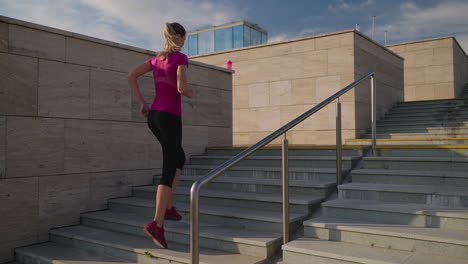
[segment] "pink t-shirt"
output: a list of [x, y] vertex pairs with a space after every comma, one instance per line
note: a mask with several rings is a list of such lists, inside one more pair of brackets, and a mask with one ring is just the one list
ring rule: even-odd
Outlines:
[[182, 115], [181, 99], [181, 95], [177, 89], [177, 70], [180, 65], [188, 65], [188, 58], [185, 54], [178, 52], [173, 52], [169, 57], [163, 60], [156, 56], [147, 61], [152, 67], [156, 94], [150, 110], [156, 110], [168, 112], [180, 116]]

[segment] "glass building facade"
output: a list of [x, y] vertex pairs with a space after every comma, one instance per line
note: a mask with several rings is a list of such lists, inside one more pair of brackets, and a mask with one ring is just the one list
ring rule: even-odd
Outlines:
[[253, 45], [266, 44], [268, 40], [268, 33], [257, 25], [244, 21], [234, 23], [186, 33], [187, 34], [187, 38], [184, 46], [182, 52], [190, 56], [205, 54], [215, 52], [251, 46]]

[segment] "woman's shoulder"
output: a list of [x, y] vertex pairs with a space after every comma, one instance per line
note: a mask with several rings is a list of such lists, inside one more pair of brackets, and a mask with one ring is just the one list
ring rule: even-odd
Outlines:
[[175, 53], [174, 51], [174, 55], [181, 58], [187, 58], [189, 57], [185, 54], [181, 52], [176, 51]]
[[148, 59], [147, 62], [148, 62], [153, 66], [155, 66], [158, 59], [158, 55], [156, 53], [156, 55]]
[[173, 58], [176, 64], [178, 65], [187, 64], [188, 66], [188, 58], [186, 54], [179, 52], [174, 52], [174, 56]]

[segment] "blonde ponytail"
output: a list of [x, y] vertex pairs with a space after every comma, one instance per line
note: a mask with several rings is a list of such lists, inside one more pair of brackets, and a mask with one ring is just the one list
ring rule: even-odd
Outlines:
[[173, 52], [177, 52], [181, 50], [182, 47], [177, 44], [177, 35], [180, 35], [180, 37], [184, 37], [186, 33], [185, 28], [184, 30], [183, 26], [178, 23], [165, 23], [164, 26], [164, 32], [165, 46], [164, 51], [163, 51], [157, 55], [163, 60], [170, 56]]

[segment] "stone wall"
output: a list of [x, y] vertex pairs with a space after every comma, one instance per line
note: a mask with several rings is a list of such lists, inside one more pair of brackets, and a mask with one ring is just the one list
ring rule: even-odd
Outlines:
[[[191, 57], [194, 60], [225, 67], [227, 60], [232, 60], [235, 71], [233, 78], [233, 129], [235, 145], [251, 145], [261, 139], [354, 81], [356, 77], [363, 76], [361, 70], [375, 71], [381, 76], [383, 70], [391, 69], [391, 74], [395, 74], [393, 79], [385, 77], [386, 85], [377, 85], [378, 90], [390, 88], [398, 90], [402, 94], [402, 77], [403, 59], [385, 48], [371, 41], [352, 29], [327, 34], [263, 45]], [[330, 104], [291, 130], [288, 135], [291, 144], [335, 144], [335, 104]], [[353, 89], [342, 97], [343, 126], [343, 139], [353, 138], [367, 127], [362, 120], [356, 120], [361, 114], [355, 111], [369, 112], [370, 103], [363, 101], [366, 96], [370, 98], [370, 83], [364, 90], [356, 93], [365, 93], [358, 97]], [[367, 68], [359, 64], [368, 62], [360, 59], [367, 54], [357, 53], [358, 47], [364, 46], [363, 42], [369, 42], [368, 46], [373, 48], [374, 58]], [[380, 112], [402, 99], [401, 96], [385, 97], [381, 96]], [[271, 144], [280, 144], [278, 139]]]
[[[386, 48], [380, 45], [361, 34], [356, 34], [355, 39], [355, 62], [355, 79], [359, 78], [368, 72], [372, 71], [376, 72], [376, 83], [377, 91], [376, 96], [377, 120], [384, 115], [395, 103], [404, 101], [404, 69], [403, 60], [390, 52], [386, 52]], [[355, 87], [355, 112], [356, 132], [360, 134], [364, 133], [366, 129], [370, 128], [371, 124], [371, 98], [370, 79]]]
[[456, 39], [454, 37], [454, 74], [455, 96], [458, 97], [462, 95], [464, 87], [468, 84], [468, 57], [464, 50], [461, 47]]
[[440, 38], [388, 45], [387, 47], [396, 53], [405, 58], [405, 79], [404, 83], [405, 87], [405, 101], [429, 100], [438, 99], [447, 99], [454, 98], [460, 94], [464, 84], [468, 81], [466, 61], [466, 55], [454, 37]]
[[[105, 209], [109, 198], [130, 196], [133, 186], [151, 184], [153, 175], [158, 174], [162, 163], [159, 143], [147, 126], [146, 119], [139, 114], [139, 102], [128, 85], [126, 76], [132, 68], [154, 56], [153, 52], [12, 19], [0, 16], [0, 214], [2, 218], [0, 226], [0, 263], [13, 260], [14, 247], [47, 241], [49, 229], [79, 223], [79, 213]], [[183, 144], [187, 155], [203, 152], [206, 146], [232, 145], [232, 72], [197, 62], [191, 62], [188, 71], [189, 86], [196, 91], [195, 99], [184, 99]], [[140, 87], [148, 104], [154, 101], [154, 85], [152, 77], [150, 72], [139, 79]]]

